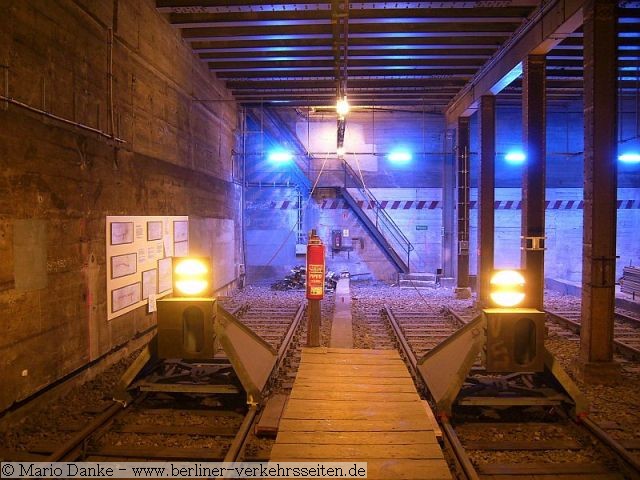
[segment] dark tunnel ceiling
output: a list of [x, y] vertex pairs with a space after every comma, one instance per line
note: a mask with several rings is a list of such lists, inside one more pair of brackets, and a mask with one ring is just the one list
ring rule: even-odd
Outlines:
[[[532, 14], [541, 2], [534, 0], [506, 0], [500, 1], [386, 2], [350, 2], [348, 18], [347, 92], [352, 104], [371, 105], [418, 105], [432, 109], [442, 110], [487, 61]], [[157, 8], [177, 28], [196, 53], [227, 86], [242, 104], [261, 103], [286, 106], [333, 105], [336, 99], [335, 60], [333, 46], [332, 1], [302, 0], [285, 1], [273, 0], [233, 1], [215, 0], [156, 0]], [[547, 55], [548, 98], [563, 100], [580, 97], [582, 90], [582, 35], [578, 30]], [[640, 53], [640, 2], [621, 2], [620, 57], [621, 86], [635, 90], [639, 87]], [[500, 94], [502, 99], [519, 98], [520, 81], [516, 80]]]

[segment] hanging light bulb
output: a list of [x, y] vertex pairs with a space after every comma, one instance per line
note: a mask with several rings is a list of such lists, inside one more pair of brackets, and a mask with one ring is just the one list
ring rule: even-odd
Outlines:
[[344, 97], [338, 99], [336, 106], [336, 111], [339, 116], [342, 117], [346, 116], [349, 112], [350, 108], [350, 106], [345, 95]]

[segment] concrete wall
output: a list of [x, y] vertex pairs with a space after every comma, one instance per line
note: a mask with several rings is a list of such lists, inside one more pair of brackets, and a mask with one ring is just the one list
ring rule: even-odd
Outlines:
[[[583, 154], [584, 138], [582, 104], [577, 102], [551, 106], [547, 112], [546, 229], [545, 276], [580, 283], [582, 272], [582, 232], [583, 212], [581, 203], [583, 180]], [[501, 106], [498, 110], [497, 118], [496, 167], [496, 202], [500, 202], [496, 210], [495, 262], [497, 268], [516, 268], [520, 266], [521, 186], [523, 171], [523, 166], [509, 164], [504, 157], [508, 151], [522, 149], [522, 113], [519, 107]], [[640, 245], [636, 233], [640, 225], [640, 166], [619, 163], [618, 216], [617, 276], [621, 276], [623, 266], [640, 264]], [[478, 149], [478, 117], [474, 115], [471, 122], [472, 180], [471, 201], [477, 201]], [[472, 274], [476, 274], [477, 262], [477, 212], [473, 203], [470, 215], [471, 229], [471, 245], [470, 268]], [[633, 136], [626, 119], [621, 134], [627, 137]]]
[[[442, 182], [444, 123], [442, 116], [431, 113], [379, 110], [358, 113], [348, 118], [345, 137], [346, 159], [355, 170], [362, 173], [366, 184], [416, 248], [412, 260], [412, 271], [434, 271], [442, 266]], [[547, 121], [547, 239], [546, 275], [572, 281], [581, 281], [582, 225], [583, 114], [580, 102], [550, 106]], [[497, 114], [496, 202], [496, 267], [518, 267], [520, 263], [520, 203], [523, 167], [506, 162], [505, 153], [522, 147], [522, 113], [519, 107], [500, 105]], [[312, 184], [320, 174], [318, 185], [323, 188], [344, 185], [344, 175], [338, 159], [331, 152], [335, 147], [335, 116], [317, 113], [309, 118], [299, 114], [287, 116], [301, 141], [314, 156], [309, 174]], [[640, 263], [640, 244], [636, 239], [640, 218], [640, 166], [621, 164], [619, 168], [618, 253], [618, 269], [625, 265]], [[269, 251], [277, 249], [295, 223], [294, 202], [284, 203], [289, 197], [275, 188], [261, 191], [261, 210], [252, 204], [249, 217], [263, 225], [256, 235], [271, 245]], [[328, 243], [333, 228], [363, 228], [342, 200], [327, 192], [312, 199], [304, 214], [305, 230], [317, 227]], [[356, 273], [369, 272], [381, 279], [392, 277], [394, 269], [378, 249], [373, 247], [366, 253], [357, 251], [335, 255], [329, 264], [337, 270], [346, 269]], [[257, 178], [275, 181], [293, 181], [294, 176], [286, 172], [294, 166], [271, 165], [256, 147], [252, 169]], [[278, 275], [305, 259], [294, 256], [295, 237], [291, 236], [270, 264], [266, 274]], [[471, 118], [471, 199], [477, 201], [478, 151], [477, 114]], [[477, 203], [471, 208], [471, 274], [476, 270]], [[412, 161], [404, 165], [390, 163], [386, 154], [400, 146], [413, 153]], [[248, 245], [248, 264], [265, 262], [262, 244]], [[274, 146], [274, 140], [263, 134], [263, 144]], [[633, 137], [634, 132], [625, 127], [624, 137]], [[363, 234], [367, 245], [374, 242], [363, 230]]]
[[[350, 114], [345, 135], [346, 160], [364, 179], [365, 183], [416, 248], [411, 258], [412, 268], [418, 271], [433, 271], [441, 266], [441, 231], [442, 215], [441, 196], [444, 119], [440, 114], [399, 109], [377, 109]], [[313, 156], [307, 174], [313, 185], [316, 181], [320, 191], [311, 198], [305, 192], [303, 204], [303, 233], [314, 227], [325, 243], [330, 245], [332, 229], [347, 229], [356, 240], [352, 252], [328, 252], [327, 268], [337, 271], [347, 270], [353, 274], [369, 274], [377, 279], [392, 280], [396, 278], [396, 270], [344, 201], [335, 191], [335, 187], [344, 186], [344, 171], [334, 153], [336, 146], [336, 118], [328, 113], [317, 112], [309, 116], [280, 114], [290, 122], [288, 128], [296, 133], [300, 142]], [[295, 256], [297, 209], [295, 188], [256, 187], [247, 191], [247, 268], [254, 280], [283, 276], [293, 265], [305, 263], [304, 256]], [[296, 166], [270, 163], [267, 155], [278, 143], [266, 132], [258, 132], [255, 126], [247, 137], [247, 180], [254, 182], [283, 184], [296, 181]], [[395, 164], [388, 159], [388, 153], [397, 149], [403, 149], [412, 153], [413, 159], [405, 164]]]
[[[216, 264], [223, 263], [221, 278], [233, 280], [228, 264], [241, 261], [239, 221], [240, 188], [232, 182], [231, 159], [238, 109], [221, 83], [211, 76], [172, 27], [157, 13], [152, 0], [129, 0], [117, 2], [57, 2], [45, 0], [11, 0], [4, 2], [0, 25], [0, 92], [5, 93], [4, 73], [8, 67], [8, 93], [13, 99], [100, 131], [102, 135], [0, 101], [0, 309], [4, 332], [0, 344], [0, 411], [155, 325], [155, 317], [141, 308], [108, 322], [106, 318], [105, 215], [189, 215], [191, 219], [191, 251], [212, 255]], [[113, 27], [113, 133], [110, 112], [108, 72], [108, 29]], [[197, 103], [194, 98], [226, 100], [218, 103]], [[112, 133], [125, 141], [119, 144], [106, 138]]]

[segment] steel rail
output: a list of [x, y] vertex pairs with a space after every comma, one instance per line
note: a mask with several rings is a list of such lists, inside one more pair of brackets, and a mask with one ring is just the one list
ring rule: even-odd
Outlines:
[[461, 327], [470, 322], [461, 317], [462, 316], [450, 307], [449, 306], [445, 306], [445, 313], [447, 313], [451, 315]]
[[634, 469], [637, 474], [640, 474], [640, 460], [632, 454], [617, 441], [606, 432], [595, 422], [587, 416], [579, 418], [580, 423], [595, 436], [599, 440], [612, 450], [631, 467]]
[[[258, 405], [251, 405], [231, 445], [224, 458], [223, 462], [236, 462], [239, 458], [244, 448], [258, 412]], [[277, 373], [291, 345], [293, 339], [303, 316], [306, 306], [305, 302], [301, 302], [288, 329], [284, 339], [278, 349], [277, 357], [277, 361], [272, 371], [272, 376]]]
[[86, 426], [61, 445], [57, 450], [52, 453], [46, 458], [45, 462], [56, 462], [64, 460], [66, 456], [82, 445], [85, 440], [96, 431], [108, 422], [118, 413], [127, 407], [121, 403], [113, 401], [115, 402], [106, 410], [93, 420]]
[[[455, 460], [465, 475], [470, 480], [476, 480], [480, 478], [471, 461], [466, 451], [449, 420], [446, 416], [438, 415], [439, 421], [447, 443], [455, 456]], [[603, 444], [610, 449], [635, 471], [640, 473], [640, 461], [591, 419], [587, 416], [582, 416], [577, 421]], [[384, 309], [394, 332], [413, 370], [419, 374], [415, 376], [427, 387], [417, 369], [417, 360], [401, 330], [398, 322], [390, 307], [385, 304]], [[580, 333], [580, 324], [567, 318], [549, 311], [544, 312], [558, 319], [560, 323], [576, 333]], [[462, 316], [446, 305], [445, 312], [449, 314], [462, 325], [468, 323]], [[629, 346], [616, 342], [625, 347]]]
[[306, 306], [306, 302], [301, 302], [297, 310], [293, 320], [278, 350], [277, 362], [274, 368], [273, 373], [277, 372], [282, 364], [297, 330], [303, 316]]
[[[543, 311], [552, 318], [557, 323], [576, 334], [580, 336], [581, 328], [581, 324], [562, 315], [553, 311], [545, 310]], [[631, 359], [640, 358], [640, 350], [634, 347], [614, 338], [613, 343], [615, 351], [621, 355]]]
[[237, 461], [241, 454], [245, 445], [257, 414], [258, 409], [256, 405], [252, 405], [247, 412], [241, 425], [231, 445], [224, 458], [223, 462], [233, 462]]
[[479, 476], [472, 462], [449, 420], [445, 417], [440, 417], [440, 423], [442, 427], [442, 430], [445, 435], [447, 442], [454, 453], [455, 459], [464, 473], [468, 480], [479, 480]]
[[[50, 462], [54, 462], [69, 459], [68, 456], [80, 447], [89, 437], [115, 417], [119, 413], [129, 406], [116, 401], [100, 414], [82, 429], [74, 434], [70, 439], [65, 442], [56, 450], [49, 455], [45, 461]], [[234, 315], [244, 308], [244, 304], [232, 310]], [[147, 395], [141, 395], [137, 400], [139, 401]]]
[[634, 326], [640, 327], [640, 318], [616, 311], [615, 314], [618, 317], [624, 322], [630, 323], [636, 325]]
[[[472, 464], [471, 460], [461, 443], [453, 427], [445, 416], [439, 416], [442, 429], [447, 443], [450, 447], [454, 455], [455, 460], [462, 470], [468, 480], [479, 480], [479, 476]], [[387, 316], [397, 339], [409, 363], [414, 375], [423, 385], [428, 391], [428, 387], [417, 367], [418, 361], [401, 330], [398, 322], [391, 308], [387, 304], [383, 304], [383, 310]], [[453, 315], [453, 310], [448, 309]]]
[[390, 307], [384, 303], [383, 308], [389, 320], [395, 335], [401, 347], [404, 354], [409, 362], [413, 375], [417, 377], [417, 359], [406, 338], [403, 334], [396, 318]]

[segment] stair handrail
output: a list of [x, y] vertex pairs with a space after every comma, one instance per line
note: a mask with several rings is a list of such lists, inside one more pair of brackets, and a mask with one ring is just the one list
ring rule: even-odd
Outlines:
[[[342, 161], [346, 172], [349, 176], [356, 180], [357, 189], [361, 191], [371, 206], [371, 201], [375, 207], [376, 214], [376, 218], [382, 217], [386, 222], [390, 232], [393, 236], [397, 243], [399, 243], [408, 256], [415, 248], [410, 241], [395, 222], [383, 208], [380, 203], [371, 191], [364, 184], [362, 180], [351, 166], [346, 161]], [[347, 185], [345, 178], [345, 188], [348, 188]]]

